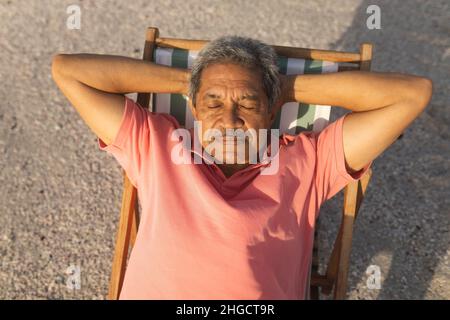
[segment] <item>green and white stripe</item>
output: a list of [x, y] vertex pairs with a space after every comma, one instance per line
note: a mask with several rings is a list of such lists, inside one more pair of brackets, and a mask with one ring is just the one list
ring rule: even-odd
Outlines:
[[[295, 102], [290, 102], [283, 105], [280, 111], [277, 115], [272, 128], [280, 129], [280, 133], [297, 134], [303, 131], [311, 131], [319, 132], [329, 123], [331, 106], [315, 105], [311, 105]], [[179, 94], [154, 94], [153, 107], [153, 111], [171, 114], [177, 119], [181, 126], [189, 129], [193, 127], [194, 118], [187, 104], [187, 97]], [[278, 60], [279, 72], [286, 75], [295, 74], [313, 74], [333, 72], [337, 72], [338, 68], [338, 64], [334, 62], [315, 60], [300, 59], [288, 58], [280, 56]], [[155, 50], [155, 63], [170, 66], [190, 69], [199, 51], [190, 51], [181, 49], [169, 48], [161, 48], [157, 47]]]

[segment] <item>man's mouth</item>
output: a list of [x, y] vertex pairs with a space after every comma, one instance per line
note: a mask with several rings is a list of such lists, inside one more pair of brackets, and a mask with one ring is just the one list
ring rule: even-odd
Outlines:
[[215, 137], [210, 139], [209, 141], [210, 143], [223, 141], [221, 142], [224, 144], [238, 144], [247, 142], [245, 137], [229, 136], [223, 136], [221, 137]]

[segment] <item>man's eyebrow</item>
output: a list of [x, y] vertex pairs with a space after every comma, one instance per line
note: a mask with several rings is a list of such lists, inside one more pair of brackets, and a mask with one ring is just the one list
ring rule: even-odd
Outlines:
[[[246, 100], [259, 101], [258, 95], [254, 94], [245, 94], [241, 96], [240, 95], [239, 100]], [[222, 97], [223, 96], [211, 93], [206, 93], [203, 98], [203, 100], [210, 99], [221, 99]]]
[[223, 96], [220, 95], [217, 95], [212, 93], [208, 93], [204, 95], [203, 100], [210, 99], [219, 99]]
[[250, 94], [246, 94], [248, 95], [244, 95], [240, 97], [240, 100], [246, 100], [259, 101], [258, 95]]

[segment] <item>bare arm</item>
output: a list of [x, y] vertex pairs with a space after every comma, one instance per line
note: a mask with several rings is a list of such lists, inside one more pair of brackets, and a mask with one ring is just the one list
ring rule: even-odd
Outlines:
[[343, 142], [347, 168], [351, 171], [358, 171], [388, 148], [407, 127], [420, 115], [430, 101], [432, 92], [432, 83], [430, 79], [406, 74], [356, 71], [343, 72], [315, 75], [301, 75], [281, 76], [283, 87], [282, 101], [300, 101], [313, 104], [339, 106], [354, 111], [346, 116], [343, 128]]
[[55, 82], [93, 132], [108, 145], [113, 141], [118, 131], [124, 110], [124, 94], [132, 92], [179, 93], [187, 93], [189, 70], [163, 66], [137, 59], [119, 56], [91, 54], [59, 54], [54, 56], [52, 63], [52, 74]]

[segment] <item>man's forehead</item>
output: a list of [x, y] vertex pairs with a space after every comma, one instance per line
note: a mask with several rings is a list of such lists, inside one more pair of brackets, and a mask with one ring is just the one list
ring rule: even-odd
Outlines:
[[203, 71], [201, 84], [199, 90], [206, 99], [208, 94], [219, 96], [231, 93], [237, 96], [260, 96], [262, 89], [261, 80], [261, 76], [259, 71], [254, 70], [231, 63], [225, 63], [221, 64], [214, 64], [210, 66]]
[[[237, 98], [240, 99], [252, 100], [256, 101], [259, 100], [259, 95], [258, 91], [254, 90], [250, 90], [248, 89], [237, 93]], [[223, 91], [223, 90], [211, 88], [204, 93], [202, 98], [203, 100], [212, 99], [220, 99], [224, 98]]]

